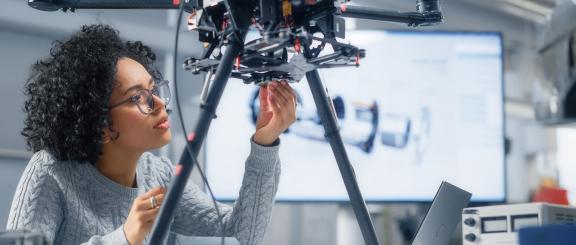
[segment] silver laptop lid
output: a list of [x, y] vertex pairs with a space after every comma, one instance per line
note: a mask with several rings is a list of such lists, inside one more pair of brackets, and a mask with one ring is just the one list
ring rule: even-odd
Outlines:
[[467, 207], [472, 194], [445, 181], [443, 181], [440, 186], [433, 201], [414, 238], [412, 245], [444, 245], [448, 244], [454, 231], [461, 219], [462, 210]]

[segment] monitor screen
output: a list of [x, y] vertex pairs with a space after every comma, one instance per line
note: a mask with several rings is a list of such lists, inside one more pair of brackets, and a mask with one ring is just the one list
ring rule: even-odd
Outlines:
[[[500, 33], [451, 32], [353, 31], [346, 34], [352, 44], [366, 50], [366, 58], [362, 59], [359, 67], [334, 68], [320, 70], [320, 75], [332, 100], [343, 140], [363, 197], [369, 202], [394, 202], [431, 201], [440, 182], [446, 180], [472, 193], [472, 201], [498, 202], [505, 199], [505, 176], [502, 37]], [[298, 98], [297, 121], [281, 137], [280, 156], [282, 169], [277, 201], [348, 201], [349, 199], [329, 143], [324, 138], [324, 130], [318, 115], [307, 81], [303, 80], [293, 85]], [[218, 200], [232, 200], [237, 198], [244, 171], [244, 163], [250, 151], [250, 138], [255, 130], [255, 121], [258, 110], [257, 86], [243, 84], [241, 80], [230, 79], [217, 110], [218, 117], [212, 124], [205, 145], [207, 177]]]

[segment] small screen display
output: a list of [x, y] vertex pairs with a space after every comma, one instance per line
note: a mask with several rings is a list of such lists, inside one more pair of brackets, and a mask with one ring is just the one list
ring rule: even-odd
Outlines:
[[511, 217], [512, 223], [512, 228], [514, 232], [516, 232], [522, 228], [527, 227], [539, 226], [538, 225], [539, 221], [538, 216], [537, 214], [531, 214], [529, 215], [523, 215], [513, 216]]
[[507, 217], [505, 216], [501, 216], [497, 217], [491, 217], [483, 218], [481, 219], [482, 227], [482, 233], [490, 233], [507, 232], [508, 230], [508, 224]]

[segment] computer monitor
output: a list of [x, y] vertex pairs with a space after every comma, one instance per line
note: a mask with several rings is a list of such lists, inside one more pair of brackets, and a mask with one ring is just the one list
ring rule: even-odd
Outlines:
[[[473, 202], [499, 202], [505, 200], [505, 176], [502, 37], [500, 33], [458, 32], [351, 31], [346, 34], [351, 43], [366, 50], [366, 58], [361, 60], [359, 67], [323, 69], [319, 73], [330, 94], [350, 161], [354, 168], [361, 192], [367, 202], [430, 202], [439, 182], [446, 180], [474, 193]], [[330, 146], [324, 138], [324, 131], [317, 113], [307, 82], [303, 80], [293, 85], [298, 95], [298, 119], [281, 138], [280, 156], [282, 163], [282, 173], [277, 197], [277, 201], [349, 201], [348, 196]], [[258, 110], [257, 86], [243, 84], [241, 80], [230, 79], [217, 110], [218, 118], [213, 122], [206, 140], [205, 151], [207, 177], [218, 199], [231, 201], [237, 197], [244, 171], [244, 161], [250, 151], [249, 139], [255, 130], [255, 121]]]

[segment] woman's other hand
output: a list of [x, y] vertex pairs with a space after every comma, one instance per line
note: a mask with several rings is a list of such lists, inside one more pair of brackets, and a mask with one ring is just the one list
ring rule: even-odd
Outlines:
[[296, 119], [296, 97], [294, 91], [287, 82], [272, 81], [268, 84], [260, 87], [259, 97], [260, 107], [259, 115], [256, 125], [256, 132], [253, 139], [257, 144], [264, 145], [271, 145]]
[[[124, 232], [128, 241], [131, 245], [141, 245], [145, 237], [150, 231], [158, 213], [164, 197], [165, 189], [161, 187], [157, 187], [136, 198], [133, 203], [130, 212], [124, 225]], [[151, 201], [154, 197], [157, 201]]]

